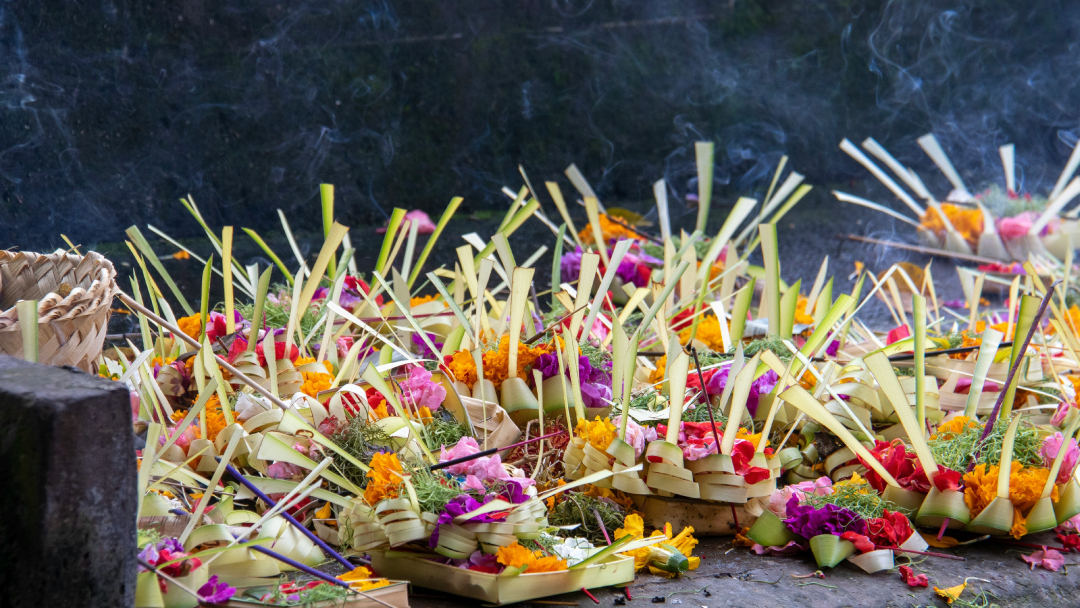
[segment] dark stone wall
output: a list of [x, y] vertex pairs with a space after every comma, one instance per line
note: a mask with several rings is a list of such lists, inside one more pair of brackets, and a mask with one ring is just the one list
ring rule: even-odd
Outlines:
[[[718, 142], [715, 192], [722, 198], [762, 192], [781, 153], [790, 154], [795, 168], [820, 185], [868, 177], [835, 147], [841, 138], [874, 135], [941, 189], [945, 183], [912, 140], [932, 128], [968, 178], [1001, 180], [995, 147], [1007, 141], [1017, 142], [1020, 178], [1029, 189], [1052, 183], [1076, 137], [1080, 113], [1077, 2], [802, 0], [659, 1], [597, 0], [346, 0], [332, 1], [180, 0], [165, 3], [133, 0], [51, 1], [0, 4], [0, 246], [58, 247], [62, 231], [84, 246], [119, 240], [126, 225], [154, 223], [183, 238], [200, 230], [176, 201], [190, 192], [213, 225], [234, 224], [274, 231], [276, 207], [285, 208], [298, 230], [317, 228], [317, 183], [337, 184], [339, 217], [354, 227], [381, 222], [395, 205], [438, 211], [452, 195], [465, 196], [464, 213], [506, 206], [498, 188], [520, 184], [516, 166], [523, 163], [535, 181], [556, 178], [568, 163], [576, 161], [605, 200], [649, 200], [653, 180], [666, 176], [676, 197], [695, 190], [692, 141], [705, 138]], [[819, 188], [806, 203], [833, 204]]]

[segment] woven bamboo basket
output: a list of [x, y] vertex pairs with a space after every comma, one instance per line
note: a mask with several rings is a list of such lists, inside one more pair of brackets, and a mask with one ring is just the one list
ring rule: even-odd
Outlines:
[[0, 251], [0, 353], [24, 359], [21, 327], [15, 305], [21, 300], [38, 300], [39, 362], [50, 365], [76, 367], [88, 372], [93, 372], [95, 359], [100, 355], [106, 335], [112, 300], [118, 292], [115, 270], [110, 262], [98, 253], [91, 252], [84, 256], [67, 253], [42, 254], [29, 252]]

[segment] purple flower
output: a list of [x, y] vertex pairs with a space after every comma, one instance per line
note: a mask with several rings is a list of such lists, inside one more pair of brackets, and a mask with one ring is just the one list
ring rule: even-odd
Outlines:
[[[424, 341], [417, 333], [413, 333], [411, 337], [412, 343], [417, 346], [417, 352], [421, 358], [430, 359], [441, 360], [440, 353], [433, 352]], [[444, 343], [434, 341], [439, 336], [426, 331], [428, 337], [432, 342], [435, 347], [441, 349]]]
[[224, 582], [220, 581], [217, 575], [213, 575], [207, 580], [209, 581], [197, 590], [199, 597], [205, 602], [213, 604], [224, 603], [233, 597], [236, 593], [236, 589]]
[[588, 408], [601, 408], [610, 406], [608, 402], [612, 397], [612, 390], [610, 386], [601, 383], [583, 382], [581, 386], [583, 405]]
[[826, 355], [833, 357], [837, 355], [841, 343], [837, 340], [833, 340], [826, 349]]
[[572, 282], [579, 279], [582, 254], [580, 247], [576, 247], [575, 251], [564, 254], [560, 260], [561, 281], [565, 282]]
[[866, 531], [866, 522], [851, 510], [827, 503], [822, 509], [800, 504], [797, 496], [793, 495], [789, 500], [786, 507], [788, 518], [784, 520], [789, 529], [793, 532], [808, 539], [818, 535], [827, 534], [840, 535], [847, 531], [851, 531], [865, 535]]
[[966, 306], [966, 300], [952, 300], [950, 301], [945, 301], [941, 304], [948, 308], [960, 309]]

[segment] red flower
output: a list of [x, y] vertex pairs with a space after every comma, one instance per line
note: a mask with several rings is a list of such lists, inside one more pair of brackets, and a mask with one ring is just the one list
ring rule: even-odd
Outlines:
[[[927, 492], [930, 488], [930, 484], [924, 472], [917, 461], [914, 453], [907, 451], [902, 441], [894, 439], [893, 443], [878, 441], [871, 453], [897, 481], [902, 488], [920, 492]], [[876, 471], [860, 459], [863, 465], [868, 467], [866, 478], [873, 488], [879, 492], [883, 492], [887, 484]]]
[[[370, 286], [361, 278], [350, 276], [345, 277], [344, 283], [344, 287], [356, 293], [370, 294]], [[383, 304], [383, 298], [381, 294], [376, 296], [374, 300], [377, 306], [381, 307]]]
[[939, 491], [956, 490], [960, 490], [961, 473], [940, 466], [938, 472], [934, 479], [934, 485]]
[[875, 550], [875, 544], [867, 537], [852, 531], [846, 531], [841, 536], [842, 540], [847, 540], [854, 543], [856, 549], [861, 553], [869, 552]]
[[900, 576], [910, 587], [928, 587], [929, 585], [928, 577], [924, 572], [916, 575], [910, 566], [901, 566], [899, 569]]
[[885, 510], [882, 517], [867, 520], [867, 528], [868, 536], [875, 545], [884, 546], [896, 546], [907, 540], [912, 535], [912, 529], [909, 521], [905, 515], [899, 512], [891, 512]]
[[[276, 361], [285, 358], [285, 342], [275, 342], [275, 347]], [[264, 354], [263, 344], [260, 343], [256, 345], [255, 351], [259, 359], [259, 363], [262, 367], [266, 365], [266, 358]], [[299, 351], [295, 345], [292, 345], [289, 354], [290, 361], [295, 361], [300, 355]]]
[[887, 337], [887, 344], [890, 345], [894, 343], [907, 338], [911, 335], [909, 327], [906, 325], [902, 325], [889, 331]]
[[1057, 537], [1065, 549], [1075, 552], [1080, 552], [1080, 534], [1066, 534], [1058, 533]]
[[704, 304], [698, 307], [691, 306], [676, 314], [672, 321], [671, 327], [673, 331], [678, 332], [692, 325], [695, 313], [705, 309], [705, 305]]

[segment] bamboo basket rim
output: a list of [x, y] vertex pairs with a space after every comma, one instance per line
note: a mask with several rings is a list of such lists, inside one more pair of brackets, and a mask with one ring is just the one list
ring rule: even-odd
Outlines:
[[[116, 272], [111, 262], [98, 252], [88, 252], [84, 255], [56, 251], [49, 254], [0, 250], [0, 305], [7, 304], [7, 308], [0, 312], [0, 331], [20, 331], [18, 313], [15, 305], [19, 300], [38, 299], [38, 323], [46, 323], [59, 320], [73, 320], [79, 317], [94, 315], [103, 306], [108, 307], [119, 291], [116, 281]], [[26, 269], [36, 269], [48, 264], [56, 269], [63, 261], [70, 265], [61, 276], [54, 273], [34, 276], [36, 283], [26, 278]], [[85, 272], [74, 286], [62, 281], [81, 269]], [[25, 263], [13, 274], [10, 267], [21, 262]], [[62, 294], [64, 284], [70, 288], [66, 294]], [[12, 285], [12, 281], [18, 281], [22, 284]]]

